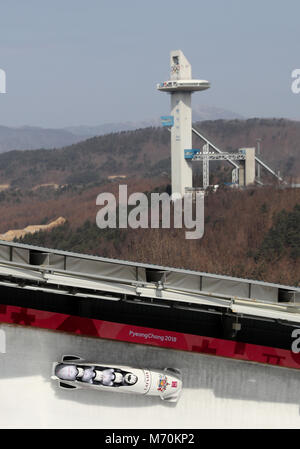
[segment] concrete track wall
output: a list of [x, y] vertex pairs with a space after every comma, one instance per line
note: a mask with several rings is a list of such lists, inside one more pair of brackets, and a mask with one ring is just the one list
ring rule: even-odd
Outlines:
[[[264, 366], [190, 353], [105, 340], [89, 338], [19, 326], [0, 324], [2, 339], [1, 352], [5, 349], [7, 353], [0, 353], [0, 396], [1, 400], [0, 421], [0, 428], [211, 428], [271, 427], [300, 428], [300, 371]], [[184, 387], [182, 396], [177, 404], [167, 404], [156, 398], [89, 391], [65, 391], [58, 388], [55, 381], [50, 380], [52, 362], [60, 359], [61, 354], [77, 354], [92, 361], [152, 368], [177, 367], [183, 371]], [[6, 340], [4, 345], [3, 334]]]

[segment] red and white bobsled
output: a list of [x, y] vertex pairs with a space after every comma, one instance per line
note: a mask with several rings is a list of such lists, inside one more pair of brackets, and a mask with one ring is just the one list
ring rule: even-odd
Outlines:
[[163, 400], [172, 402], [176, 402], [179, 398], [182, 388], [181, 374], [179, 370], [172, 368], [166, 368], [162, 371], [145, 369], [141, 369], [120, 365], [109, 365], [87, 362], [79, 356], [65, 355], [61, 361], [53, 364], [52, 378], [58, 381], [60, 387], [66, 389], [90, 389], [102, 391], [107, 391], [119, 393], [133, 393], [143, 395], [158, 396]]

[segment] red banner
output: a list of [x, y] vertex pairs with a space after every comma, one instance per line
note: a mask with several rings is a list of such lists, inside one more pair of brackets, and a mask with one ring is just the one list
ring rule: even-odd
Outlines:
[[168, 348], [172, 349], [188, 351], [261, 363], [275, 365], [283, 367], [300, 369], [300, 354], [296, 354], [289, 350], [275, 348], [208, 337], [131, 325], [105, 321], [57, 313], [24, 308], [15, 306], [0, 305], [0, 322], [13, 324], [24, 325], [40, 328], [67, 332], [79, 335], [103, 338], [138, 344], [143, 344]]

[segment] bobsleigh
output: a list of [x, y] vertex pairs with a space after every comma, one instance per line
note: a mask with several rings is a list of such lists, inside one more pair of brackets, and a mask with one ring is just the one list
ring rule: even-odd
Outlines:
[[141, 369], [118, 365], [109, 365], [87, 362], [79, 356], [64, 355], [60, 361], [53, 364], [51, 379], [57, 380], [60, 388], [71, 390], [78, 389], [89, 389], [122, 393], [130, 393], [151, 396], [159, 396], [162, 400], [172, 402], [177, 402], [182, 390], [182, 376], [179, 370], [172, 368], [166, 368], [161, 371], [157, 370]]

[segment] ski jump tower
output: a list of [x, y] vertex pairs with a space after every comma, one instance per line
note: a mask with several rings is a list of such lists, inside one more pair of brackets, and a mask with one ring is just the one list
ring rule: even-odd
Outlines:
[[176, 50], [170, 52], [170, 70], [171, 68], [170, 80], [164, 82], [157, 85], [157, 89], [171, 94], [171, 115], [168, 119], [171, 126], [171, 162], [172, 184], [172, 194], [179, 194], [184, 195], [187, 189], [192, 189], [192, 162], [186, 159], [184, 155], [184, 149], [192, 149], [192, 119], [191, 96], [193, 92], [204, 90], [210, 88], [210, 83], [204, 80], [192, 79], [192, 75], [191, 66], [181, 50]]

